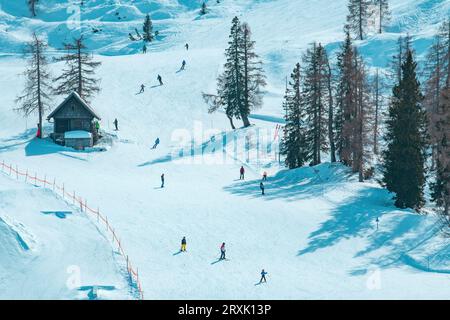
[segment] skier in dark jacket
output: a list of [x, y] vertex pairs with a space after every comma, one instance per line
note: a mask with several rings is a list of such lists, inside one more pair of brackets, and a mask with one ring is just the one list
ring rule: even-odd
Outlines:
[[262, 192], [262, 195], [265, 195], [265, 187], [262, 181], [260, 184], [260, 188]]
[[262, 282], [266, 282], [266, 277], [265, 277], [267, 274], [264, 269], [262, 269], [261, 274], [261, 278], [259, 283], [261, 284]]
[[187, 42], [185, 45], [186, 50], [189, 50], [189, 45]]
[[187, 251], [186, 250], [187, 241], [186, 243], [186, 238], [185, 236], [182, 238], [181, 245], [181, 251], [183, 252]]
[[145, 85], [143, 84], [141, 84], [141, 88], [139, 94], [140, 94], [144, 93], [145, 89]]
[[240, 180], [244, 180], [245, 170], [243, 166], [241, 166], [240, 171]]
[[181, 70], [185, 70], [186, 62], [185, 60], [182, 61], [182, 65], [180, 69]]
[[159, 82], [160, 86], [162, 86], [163, 85], [162, 78], [158, 73], [157, 79]]
[[118, 131], [118, 122], [117, 118], [116, 118], [113, 123], [115, 127], [115, 131]]
[[226, 254], [225, 243], [222, 243], [221, 248], [220, 246], [221, 255], [219, 260], [224, 260], [226, 259], [225, 252]]
[[156, 149], [160, 142], [159, 136], [155, 141], [154, 145], [153, 145], [152, 149]]
[[161, 176], [161, 188], [164, 188], [165, 178], [164, 172]]

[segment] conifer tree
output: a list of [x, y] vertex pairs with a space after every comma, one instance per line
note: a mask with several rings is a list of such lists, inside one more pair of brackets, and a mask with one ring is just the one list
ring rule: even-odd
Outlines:
[[25, 52], [29, 57], [27, 70], [24, 73], [27, 79], [25, 88], [22, 95], [17, 97], [16, 102], [19, 106], [15, 110], [22, 113], [26, 116], [36, 112], [38, 113], [38, 123], [39, 125], [38, 138], [42, 138], [42, 123], [44, 111], [49, 108], [49, 105], [51, 93], [51, 79], [48, 70], [48, 62], [45, 53], [47, 46], [46, 42], [39, 38], [34, 32], [33, 39], [26, 47]]
[[144, 42], [152, 42], [154, 39], [153, 29], [153, 25], [149, 14], [147, 14], [143, 25], [143, 38]]
[[356, 35], [359, 40], [363, 40], [365, 36], [368, 20], [370, 16], [370, 12], [369, 7], [371, 3], [369, 0], [349, 0], [348, 7], [349, 13], [347, 17], [347, 23], [350, 30]]
[[355, 54], [349, 31], [346, 29], [346, 38], [337, 57], [337, 67], [338, 71], [337, 78], [337, 90], [335, 126], [336, 130], [337, 151], [341, 162], [348, 166], [352, 166], [352, 150], [354, 131], [354, 120], [356, 116], [356, 91], [354, 83], [354, 64]]
[[101, 65], [101, 62], [93, 61], [93, 56], [86, 51], [86, 47], [83, 42], [83, 36], [74, 40], [74, 43], [68, 44], [64, 44], [64, 48], [68, 52], [63, 56], [56, 59], [56, 61], [65, 62], [65, 68], [60, 76], [53, 80], [57, 83], [57, 85], [54, 91], [56, 95], [67, 95], [75, 91], [87, 102], [97, 93], [100, 91], [99, 84], [100, 80], [94, 77], [95, 73], [95, 69]]
[[430, 138], [432, 146], [432, 156], [434, 180], [431, 184], [432, 194], [432, 200], [442, 209], [443, 217], [449, 227], [450, 225], [449, 211], [450, 203], [450, 18], [444, 22], [440, 28], [434, 44], [430, 49], [426, 68], [427, 80], [425, 99], [428, 114]]
[[306, 147], [306, 140], [305, 138], [306, 130], [304, 122], [305, 116], [304, 104], [302, 100], [300, 68], [300, 64], [297, 63], [291, 75], [291, 81], [289, 82], [289, 86], [286, 90], [285, 99], [283, 105], [286, 112], [285, 118], [286, 122], [282, 144], [281, 153], [286, 156], [285, 161], [286, 165], [291, 169], [297, 168], [303, 166], [307, 160], [308, 156], [308, 151]]
[[32, 15], [32, 17], [36, 17], [37, 13], [36, 15], [36, 6], [39, 1], [40, 0], [28, 0], [28, 6], [30, 11]]
[[383, 181], [389, 191], [395, 193], [395, 205], [400, 208], [409, 208], [418, 209], [422, 207], [424, 203], [424, 199], [423, 190], [425, 182], [426, 132], [426, 117], [422, 107], [422, 103], [423, 97], [420, 91], [420, 84], [417, 79], [416, 70], [417, 65], [414, 60], [412, 51], [408, 48], [406, 61], [402, 64], [402, 76], [401, 81], [393, 88], [393, 95], [389, 109], [388, 119], [386, 123], [387, 131], [386, 136], [387, 148], [383, 154], [384, 158]]
[[214, 111], [220, 108], [225, 109], [228, 118], [232, 123], [232, 118], [241, 119], [245, 127], [250, 126], [249, 116], [251, 111], [259, 107], [262, 103], [262, 87], [266, 84], [261, 63], [254, 51], [254, 41], [251, 40], [251, 31], [247, 24], [242, 24], [236, 16], [232, 22], [228, 45], [229, 45], [225, 52], [226, 60], [223, 73], [218, 77], [217, 95], [202, 94], [205, 99], [212, 107], [210, 111]]
[[373, 4], [376, 8], [377, 17], [378, 23], [378, 32], [380, 35], [383, 31], [383, 30], [386, 25], [390, 20], [390, 16], [391, 14], [389, 8], [389, 0], [373, 0]]
[[329, 150], [329, 146], [327, 138], [328, 132], [328, 84], [329, 76], [328, 60], [326, 51], [321, 44], [314, 43], [307, 51], [303, 57], [304, 70], [303, 71], [304, 75], [303, 90], [304, 102], [307, 115], [306, 120], [307, 129], [306, 138], [307, 147], [309, 148], [309, 155], [312, 160], [311, 164], [316, 165], [321, 163], [321, 152], [325, 152]]

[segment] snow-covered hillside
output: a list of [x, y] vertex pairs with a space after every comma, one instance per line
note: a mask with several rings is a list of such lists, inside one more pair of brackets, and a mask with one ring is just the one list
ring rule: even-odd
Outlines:
[[[238, 149], [235, 154], [231, 138], [226, 152], [213, 161], [200, 155], [190, 156], [190, 139], [173, 139], [187, 133], [195, 140], [194, 149], [210, 154], [221, 140], [219, 132], [231, 137], [228, 121], [223, 114], [208, 114], [201, 92], [212, 92], [223, 63], [231, 19], [236, 15], [250, 24], [268, 79], [263, 108], [252, 114], [253, 128], [236, 130], [238, 143], [247, 135], [256, 136], [258, 131], [269, 141], [273, 140], [276, 126], [282, 123], [283, 110], [281, 106], [286, 77], [311, 41], [321, 41], [333, 55], [341, 40], [347, 9], [345, 0], [234, 0], [210, 1], [210, 13], [201, 17], [198, 13], [201, 1], [185, 0], [85, 1], [80, 28], [86, 32], [87, 44], [103, 64], [99, 69], [102, 91], [92, 102], [92, 106], [102, 117], [101, 127], [109, 135], [105, 152], [80, 152], [54, 145], [49, 139], [35, 140], [35, 117], [27, 119], [12, 111], [14, 100], [21, 90], [24, 79], [18, 76], [26, 66], [19, 52], [33, 29], [48, 36], [51, 54], [80, 29], [68, 23], [68, 1], [56, 0], [40, 1], [37, 19], [30, 19], [28, 11], [19, 1], [0, 0], [0, 159], [65, 182], [68, 189], [76, 189], [107, 214], [139, 271], [146, 299], [242, 299], [385, 298], [449, 298], [450, 244], [438, 232], [434, 215], [424, 216], [394, 207], [389, 194], [374, 182], [361, 184], [343, 167], [326, 163], [316, 167], [287, 171], [279, 165], [276, 151], [246, 162], [248, 155]], [[125, 281], [111, 248], [83, 215], [76, 212], [62, 220], [41, 211], [72, 211], [46, 191], [0, 177], [0, 238], [3, 248], [0, 258], [0, 298], [84, 298], [82, 294], [65, 289], [66, 269], [69, 265], [84, 264], [91, 266], [83, 286], [98, 284], [117, 288], [103, 297], [125, 298], [128, 294]], [[450, 2], [443, 0], [392, 0], [393, 17], [392, 26], [384, 35], [373, 35], [358, 44], [370, 66], [384, 68], [394, 51], [397, 37], [410, 32], [419, 58], [423, 57], [433, 33], [442, 17], [450, 13]], [[141, 27], [144, 15], [149, 12], [161, 33], [146, 55], [139, 54], [140, 45], [129, 41], [127, 33]], [[14, 279], [13, 265], [26, 270], [29, 261], [35, 261], [29, 277]], [[269, 173], [265, 197], [260, 196], [259, 185], [262, 170]], [[228, 260], [218, 262], [219, 245], [226, 241]], [[47, 292], [40, 291], [39, 282], [48, 282], [50, 272], [55, 280]], [[256, 285], [262, 267], [268, 272], [268, 284]], [[179, 242], [184, 235], [188, 241], [188, 252], [179, 254]], [[66, 245], [73, 249], [68, 259], [58, 259]], [[241, 164], [247, 169], [245, 181], [237, 181]], [[119, 119], [120, 132], [113, 131], [112, 120]], [[164, 172], [167, 186], [161, 190], [159, 178]], [[51, 64], [52, 73], [59, 74], [61, 64]], [[162, 144], [155, 150], [150, 149], [157, 136]], [[157, 86], [157, 74], [162, 75], [165, 86]], [[179, 72], [182, 60], [187, 60], [186, 71]], [[137, 94], [141, 84], [147, 85], [144, 94]], [[25, 250], [17, 235], [32, 249]], [[60, 96], [53, 101], [54, 108], [62, 101]], [[47, 134], [52, 130], [52, 124], [44, 128]], [[184, 47], [185, 42], [191, 44], [188, 52]], [[68, 241], [76, 236], [81, 242]], [[99, 244], [95, 249], [86, 242]], [[23, 230], [13, 227], [23, 223]]]

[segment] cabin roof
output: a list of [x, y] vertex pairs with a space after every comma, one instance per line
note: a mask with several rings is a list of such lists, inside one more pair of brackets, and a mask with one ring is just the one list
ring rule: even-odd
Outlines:
[[66, 105], [67, 102], [73, 97], [96, 119], [101, 120], [101, 118], [85, 101], [74, 91], [47, 117], [47, 121], [54, 117], [55, 114]]

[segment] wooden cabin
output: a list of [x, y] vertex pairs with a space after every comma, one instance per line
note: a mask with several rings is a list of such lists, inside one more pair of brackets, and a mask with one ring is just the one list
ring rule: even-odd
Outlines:
[[47, 117], [47, 121], [53, 119], [54, 129], [51, 136], [55, 143], [79, 149], [83, 149], [87, 147], [92, 147], [97, 141], [99, 137], [95, 125], [95, 120], [101, 120], [100, 116], [75, 92], [73, 92]]

